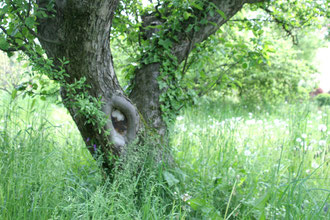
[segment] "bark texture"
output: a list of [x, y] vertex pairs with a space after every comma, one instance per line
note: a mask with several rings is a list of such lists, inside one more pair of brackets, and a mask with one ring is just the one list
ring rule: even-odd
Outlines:
[[[69, 60], [69, 64], [64, 67], [69, 76], [65, 78], [67, 84], [71, 84], [84, 77], [89, 85], [88, 94], [93, 97], [100, 98], [104, 104], [102, 111], [107, 115], [108, 119], [105, 127], [110, 131], [110, 135], [106, 135], [104, 132], [98, 133], [97, 126], [86, 123], [87, 119], [75, 108], [69, 103], [77, 100], [67, 100], [68, 95], [65, 87], [61, 88], [61, 94], [65, 104], [78, 127], [91, 153], [96, 156], [95, 148], [104, 154], [108, 155], [108, 153], [119, 156], [125, 153], [125, 145], [134, 139], [139, 128], [139, 115], [136, 108], [129, 99], [125, 97], [122, 89], [120, 86], [115, 73], [110, 48], [110, 30], [114, 11], [118, 3], [118, 0], [104, 0], [100, 1], [74, 0], [69, 1], [63, 0], [56, 0], [55, 8], [56, 12], [55, 17], [39, 20], [38, 33], [44, 38], [59, 42], [59, 44], [50, 43], [39, 39], [48, 56], [53, 59], [57, 65], [60, 65], [58, 58]], [[115, 110], [120, 116], [124, 123], [125, 131], [117, 131], [116, 126], [112, 121], [112, 114]], [[48, 0], [38, 0], [39, 7], [46, 7]], [[103, 167], [110, 170], [110, 163], [105, 156]]]

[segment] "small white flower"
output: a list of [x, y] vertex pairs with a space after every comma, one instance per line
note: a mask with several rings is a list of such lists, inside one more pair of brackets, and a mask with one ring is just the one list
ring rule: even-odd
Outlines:
[[316, 113], [321, 114], [322, 114], [322, 111], [319, 111]]
[[318, 130], [322, 131], [320, 132], [325, 132], [327, 130], [327, 126], [323, 124], [322, 124], [318, 126]]
[[326, 141], [324, 140], [320, 140], [319, 143], [320, 146], [325, 146], [326, 145]]
[[185, 118], [182, 116], [178, 116], [177, 119], [179, 121], [183, 120]]
[[281, 124], [280, 120], [276, 119], [275, 118], [274, 123], [276, 126], [280, 126]]
[[301, 135], [303, 139], [306, 139], [307, 137], [307, 135], [305, 134], [303, 134]]
[[190, 198], [191, 200], [191, 196], [187, 193], [185, 193], [185, 194], [181, 196], [182, 200], [185, 202], [189, 200]]
[[251, 155], [251, 151], [247, 150], [245, 150], [244, 153], [245, 156], [250, 156]]
[[250, 119], [252, 120], [247, 120], [246, 123], [248, 125], [252, 125], [256, 123], [255, 119]]
[[311, 167], [312, 165], [312, 168], [316, 169], [317, 168], [320, 166], [314, 161], [313, 160]]
[[296, 141], [297, 142], [299, 143], [303, 141], [302, 140], [301, 138], [297, 138]]
[[309, 168], [308, 170], [307, 168], [306, 173], [309, 174], [310, 172]]
[[318, 142], [314, 139], [313, 138], [310, 142], [310, 144], [316, 144]]

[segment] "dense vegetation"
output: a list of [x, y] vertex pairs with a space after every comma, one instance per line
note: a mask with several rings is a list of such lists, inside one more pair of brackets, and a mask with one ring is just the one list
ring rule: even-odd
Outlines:
[[[223, 219], [302, 219], [329, 219], [329, 144], [330, 108], [319, 108], [311, 103], [289, 104], [282, 104], [278, 106], [255, 106], [218, 99], [211, 101], [204, 100], [200, 107], [188, 108], [178, 117], [171, 136], [171, 144], [178, 167], [170, 169], [160, 164], [154, 164], [143, 151], [130, 153], [128, 163], [123, 163], [123, 169], [116, 172], [113, 183], [104, 180], [98, 166], [87, 150], [74, 124], [64, 108], [42, 101], [38, 98], [12, 99], [10, 95], [1, 93], [0, 124], [0, 155], [0, 219], [178, 219]], [[136, 170], [136, 161], [144, 160], [142, 168]]]

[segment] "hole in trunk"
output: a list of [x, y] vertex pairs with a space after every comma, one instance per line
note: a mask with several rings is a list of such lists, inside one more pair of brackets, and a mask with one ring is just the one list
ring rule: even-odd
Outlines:
[[128, 123], [127, 120], [125, 116], [122, 112], [117, 109], [113, 109], [113, 110], [111, 114], [111, 120], [114, 128], [117, 132], [123, 136], [126, 136], [127, 132], [127, 127]]

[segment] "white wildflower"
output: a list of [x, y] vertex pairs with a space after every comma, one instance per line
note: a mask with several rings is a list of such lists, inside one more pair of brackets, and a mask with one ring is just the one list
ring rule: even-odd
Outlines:
[[297, 142], [299, 143], [303, 141], [302, 140], [301, 138], [297, 138], [296, 141]]
[[247, 120], [246, 123], [248, 125], [252, 125], [256, 123], [255, 119], [250, 119], [252, 120]]
[[324, 140], [320, 140], [319, 143], [320, 146], [325, 146], [326, 145], [326, 141]]
[[185, 202], [191, 199], [191, 196], [187, 193], [185, 193], [185, 194], [181, 196], [182, 200]]
[[182, 116], [178, 116], [177, 119], [179, 121], [183, 120], [185, 118]]
[[306, 134], [302, 134], [301, 136], [304, 140], [305, 138], [306, 140], [307, 136]]
[[311, 167], [312, 165], [312, 168], [316, 169], [317, 168], [320, 166], [314, 161], [313, 160]]
[[281, 125], [281, 121], [277, 119], [276, 120], [275, 118], [274, 123], [276, 126], [280, 126]]
[[321, 124], [318, 126], [318, 130], [322, 131], [320, 132], [325, 132], [327, 130], [327, 126], [323, 124]]
[[244, 153], [245, 156], [250, 156], [251, 155], [251, 151], [247, 150], [245, 150]]

